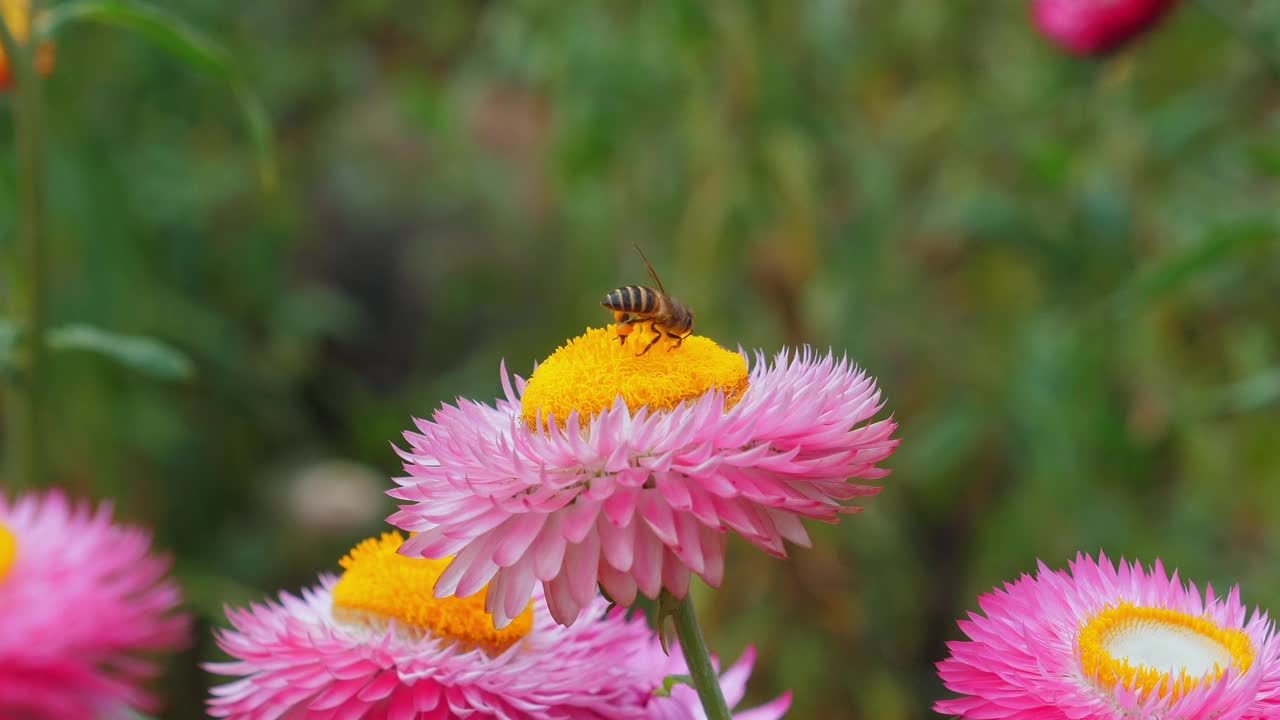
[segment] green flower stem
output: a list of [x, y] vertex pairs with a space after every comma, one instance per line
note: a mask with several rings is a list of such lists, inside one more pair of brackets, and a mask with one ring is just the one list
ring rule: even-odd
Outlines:
[[708, 649], [695, 614], [691, 593], [675, 605], [673, 614], [677, 635], [696, 690], [708, 720], [731, 720], [731, 716], [721, 689], [718, 676], [712, 664]]
[[[42, 239], [44, 175], [42, 106], [40, 80], [35, 68], [36, 42], [19, 43], [0, 13], [0, 40], [15, 80], [14, 128], [17, 153], [19, 225], [18, 242], [10, 311], [21, 332], [21, 339], [14, 359], [19, 381], [11, 393], [5, 430], [9, 466], [7, 479], [10, 486], [42, 486], [44, 478], [41, 414], [44, 388], [43, 376], [45, 316], [43, 297], [46, 269], [46, 261]], [[37, 10], [37, 3], [31, 2], [32, 18]]]

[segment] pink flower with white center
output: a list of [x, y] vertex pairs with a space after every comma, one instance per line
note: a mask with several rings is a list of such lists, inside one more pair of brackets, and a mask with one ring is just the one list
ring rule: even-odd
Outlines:
[[155, 700], [142, 686], [160, 670], [146, 655], [179, 649], [188, 642], [188, 617], [176, 611], [181, 600], [176, 584], [166, 577], [170, 560], [150, 552], [150, 535], [141, 529], [113, 524], [108, 503], [93, 509], [86, 503], [72, 503], [59, 491], [23, 494], [13, 501], [0, 494], [0, 618], [0, 717], [45, 720], [125, 717], [128, 709], [153, 710]]
[[[629, 719], [700, 720], [703, 716], [692, 688], [677, 684], [668, 696], [656, 695], [666, 677], [688, 672], [676, 651], [668, 658], [641, 615], [629, 621], [622, 610], [597, 597], [586, 609], [588, 617], [569, 628], [554, 623], [541, 596], [535, 596], [504, 630], [495, 629], [480, 596], [434, 598], [428, 589], [445, 562], [404, 557], [394, 552], [403, 539], [396, 533], [361, 542], [343, 561], [343, 576], [322, 575], [319, 584], [296, 596], [281, 592], [279, 601], [228, 611], [232, 629], [217, 633], [218, 645], [235, 660], [206, 666], [213, 672], [239, 678], [212, 690], [210, 715], [238, 720], [433, 720], [451, 718], [502, 718], [508, 720], [582, 720]], [[719, 679], [731, 706], [741, 700], [755, 655], [750, 650]], [[778, 720], [789, 707], [789, 694], [767, 704], [734, 715], [739, 720]]]
[[983, 614], [972, 614], [959, 625], [969, 639], [949, 643], [950, 656], [937, 665], [944, 685], [962, 696], [936, 703], [935, 711], [971, 720], [1256, 720], [1280, 718], [1280, 647], [1268, 615], [1255, 609], [1251, 615], [1240, 601], [1238, 586], [1224, 596], [1217, 596], [1209, 585], [1202, 596], [1194, 584], [1184, 585], [1176, 572], [1169, 578], [1158, 559], [1151, 570], [1121, 561], [1117, 568], [1102, 554], [1099, 561], [1079, 554], [1068, 571], [1052, 571], [1041, 562], [1034, 577], [1027, 575], [978, 599]]
[[734, 531], [773, 556], [786, 557], [785, 539], [807, 548], [810, 542], [801, 519], [836, 522], [841, 514], [859, 510], [843, 502], [880, 491], [849, 479], [879, 479], [889, 472], [876, 466], [896, 448], [893, 420], [871, 421], [882, 407], [874, 380], [844, 359], [809, 352], [781, 353], [769, 364], [760, 355], [748, 373], [746, 358], [695, 335], [677, 345], [636, 355], [647, 343], [642, 330], [620, 339], [612, 325], [574, 338], [539, 365], [527, 384], [517, 376], [514, 389], [503, 370], [504, 395], [493, 406], [466, 400], [442, 408], [404, 436], [410, 447], [400, 451], [407, 474], [389, 495], [409, 502], [388, 520], [416, 534], [400, 549], [405, 555], [433, 558], [456, 556], [435, 585], [436, 596], [469, 595], [489, 583], [489, 604], [500, 627], [525, 605], [536, 584], [542, 583], [552, 616], [568, 625], [593, 601], [598, 583], [617, 603], [630, 606], [639, 592], [656, 599], [664, 588], [678, 599], [686, 596], [692, 571], [714, 587], [722, 582], [726, 532]]
[[1043, 35], [1067, 51], [1081, 55], [1102, 55], [1119, 48], [1130, 40], [1155, 26], [1177, 4], [1177, 0], [1035, 0], [1032, 4], [1032, 20]]

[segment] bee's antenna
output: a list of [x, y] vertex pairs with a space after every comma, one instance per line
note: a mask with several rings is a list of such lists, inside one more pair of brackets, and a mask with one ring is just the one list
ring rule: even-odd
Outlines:
[[665, 295], [666, 292], [661, 281], [649, 260], [637, 243], [633, 243], [633, 245], [646, 264], [648, 272], [657, 284], [660, 292]]

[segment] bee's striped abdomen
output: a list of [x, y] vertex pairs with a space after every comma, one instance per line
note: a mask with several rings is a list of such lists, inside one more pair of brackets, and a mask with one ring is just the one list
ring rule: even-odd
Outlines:
[[608, 309], [621, 312], [636, 313], [653, 313], [657, 304], [657, 293], [651, 289], [643, 286], [625, 286], [610, 291], [604, 298], [601, 304]]

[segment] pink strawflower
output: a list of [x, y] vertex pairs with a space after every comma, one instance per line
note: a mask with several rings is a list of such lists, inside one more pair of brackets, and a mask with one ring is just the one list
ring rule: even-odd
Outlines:
[[514, 389], [502, 370], [504, 394], [493, 406], [466, 400], [441, 408], [405, 436], [410, 448], [400, 451], [407, 474], [389, 494], [410, 503], [388, 519], [394, 525], [419, 534], [404, 543], [402, 554], [434, 558], [457, 555], [434, 588], [437, 596], [469, 595], [488, 582], [499, 627], [525, 603], [540, 580], [553, 616], [567, 625], [594, 599], [598, 582], [615, 602], [630, 606], [638, 591], [655, 599], [664, 588], [680, 599], [686, 595], [692, 570], [714, 587], [722, 583], [726, 532], [732, 530], [773, 556], [786, 557], [784, 539], [808, 548], [810, 541], [801, 519], [836, 522], [841, 514], [858, 510], [841, 502], [877, 493], [880, 488], [847, 482], [850, 478], [879, 479], [889, 472], [875, 466], [896, 448], [893, 420], [869, 421], [882, 407], [874, 380], [845, 359], [809, 352], [781, 353], [769, 364], [759, 354], [749, 374], [745, 358], [694, 335], [675, 348], [635, 355], [645, 341], [634, 332], [624, 346], [610, 327], [576, 338], [539, 366], [528, 383], [516, 376]]
[[1136, 36], [1152, 28], [1177, 4], [1177, 0], [1034, 0], [1032, 7], [1033, 22], [1043, 35], [1067, 51], [1082, 55], [1098, 55], [1110, 52], [1120, 47]]
[[[507, 629], [496, 631], [480, 597], [433, 599], [426, 584], [413, 583], [419, 574], [438, 575], [445, 563], [395, 555], [401, 537], [391, 534], [361, 544], [345, 560], [342, 580], [326, 574], [300, 597], [281, 592], [278, 601], [227, 611], [233, 629], [217, 632], [218, 645], [236, 660], [206, 666], [213, 672], [240, 678], [212, 690], [210, 715], [245, 720], [331, 720], [422, 720], [452, 718], [503, 718], [510, 720], [640, 718], [692, 720], [704, 718], [692, 687], [675, 686], [669, 696], [656, 695], [666, 676], [687, 673], [678, 647], [668, 657], [640, 614], [629, 621], [622, 610], [597, 597], [586, 607], [587, 618], [569, 628], [554, 623], [540, 594]], [[720, 679], [730, 706], [741, 700], [755, 655], [750, 649]], [[777, 720], [789, 707], [790, 695], [734, 716], [742, 720]]]
[[1258, 720], [1280, 717], [1280, 647], [1267, 614], [1255, 609], [1251, 615], [1240, 601], [1238, 586], [1217, 597], [1209, 585], [1202, 596], [1194, 584], [1184, 585], [1176, 572], [1169, 578], [1158, 559], [1151, 570], [1121, 561], [1117, 568], [1102, 554], [1098, 562], [1079, 554], [1068, 571], [1053, 571], [1040, 562], [1036, 576], [1026, 575], [978, 599], [983, 614], [973, 614], [958, 624], [970, 640], [949, 643], [950, 656], [938, 664], [940, 677], [948, 688], [963, 696], [936, 703], [935, 711], [971, 720]]
[[26, 720], [71, 720], [125, 717], [127, 709], [153, 710], [155, 700], [141, 685], [160, 671], [147, 654], [177, 650], [188, 642], [188, 617], [176, 611], [181, 598], [176, 584], [166, 577], [170, 564], [168, 558], [150, 553], [150, 534], [138, 528], [111, 524], [111, 506], [105, 502], [94, 509], [84, 502], [72, 503], [59, 491], [23, 494], [13, 501], [0, 494], [0, 617], [5, 618], [0, 631], [0, 718], [22, 718]]

